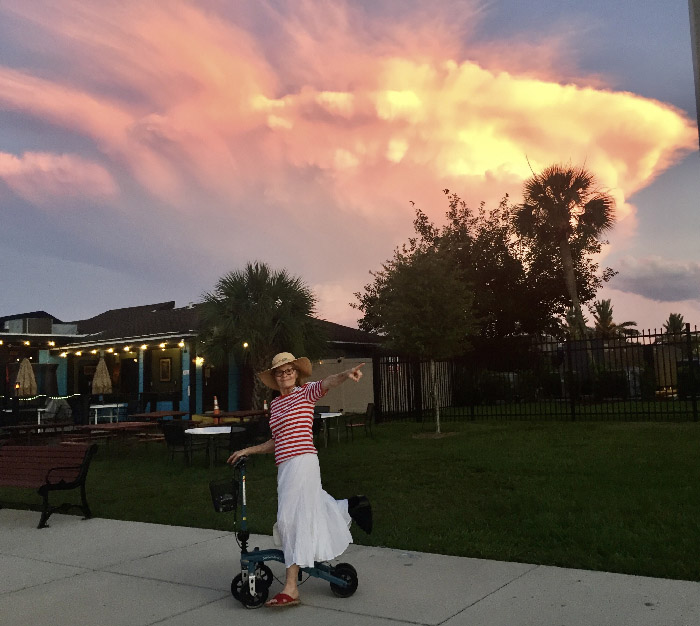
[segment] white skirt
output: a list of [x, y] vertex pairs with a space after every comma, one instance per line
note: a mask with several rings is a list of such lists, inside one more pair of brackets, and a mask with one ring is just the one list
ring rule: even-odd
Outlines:
[[296, 564], [301, 567], [312, 567], [315, 561], [329, 561], [343, 553], [352, 541], [352, 537], [349, 528], [352, 521], [348, 513], [348, 500], [336, 500], [322, 489], [319, 462], [316, 454], [303, 454], [290, 459], [278, 465], [278, 507], [276, 528], [272, 533], [279, 536], [284, 554], [286, 567]]

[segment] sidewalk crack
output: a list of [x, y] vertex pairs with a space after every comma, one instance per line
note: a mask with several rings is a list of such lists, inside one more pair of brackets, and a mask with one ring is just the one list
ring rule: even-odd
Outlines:
[[444, 623], [471, 608], [482, 601], [498, 592], [540, 567], [540, 565], [535, 565], [513, 578], [502, 585], [483, 596], [477, 599], [436, 625], [439, 626]]

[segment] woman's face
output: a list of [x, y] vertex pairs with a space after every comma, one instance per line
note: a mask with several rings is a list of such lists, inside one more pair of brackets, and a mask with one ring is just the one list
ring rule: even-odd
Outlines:
[[295, 387], [297, 382], [297, 370], [290, 364], [286, 364], [279, 367], [274, 370], [274, 375], [281, 392], [284, 396], [285, 391], [289, 391]]

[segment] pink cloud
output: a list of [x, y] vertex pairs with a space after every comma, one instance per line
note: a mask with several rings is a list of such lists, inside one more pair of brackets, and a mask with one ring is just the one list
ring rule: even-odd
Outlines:
[[101, 199], [113, 196], [117, 193], [117, 186], [108, 171], [100, 165], [75, 155], [59, 155], [27, 152], [20, 157], [5, 153], [0, 153], [0, 178], [18, 195], [31, 202], [40, 206], [49, 207], [67, 198], [87, 197]]
[[[375, 26], [357, 9], [343, 2], [323, 7], [303, 1], [290, 14], [276, 15], [279, 32], [274, 53], [280, 66], [269, 65], [266, 41], [235, 23], [183, 1], [166, 4], [112, 3], [96, 5], [74, 1], [48, 7], [12, 2], [13, 9], [58, 39], [56, 55], [78, 60], [67, 74], [50, 81], [7, 69], [0, 70], [0, 100], [9, 106], [93, 138], [103, 151], [129, 170], [147, 190], [177, 206], [194, 186], [215, 197], [244, 199], [252, 191], [311, 167], [319, 172], [315, 182], [326, 187], [340, 207], [372, 214], [393, 210], [408, 199], [428, 199], [441, 187], [465, 188], [476, 202], [514, 191], [530, 172], [526, 157], [536, 170], [554, 161], [585, 162], [617, 196], [623, 216], [633, 210], [624, 199], [645, 185], [694, 144], [692, 123], [672, 107], [631, 94], [556, 82], [548, 56], [559, 44], [542, 45], [527, 74], [495, 70], [499, 61], [508, 68], [516, 54], [464, 45], [436, 11], [432, 20], [413, 16], [396, 24], [382, 24], [382, 38], [372, 31]], [[252, 4], [242, 3], [238, 17], [255, 10]], [[110, 83], [112, 97], [103, 95], [103, 83]], [[262, 4], [262, 10], [274, 18], [272, 5]], [[489, 69], [469, 59], [483, 57]]]
[[[165, 211], [189, 220], [194, 230], [206, 218], [235, 215], [240, 224], [320, 215], [337, 223], [338, 214], [348, 217], [357, 230], [393, 232], [397, 240], [381, 241], [387, 248], [371, 257], [386, 258], [411, 227], [411, 200], [439, 221], [445, 212], [443, 187], [458, 192], [474, 207], [482, 200], [495, 204], [505, 192], [519, 198], [523, 180], [536, 170], [555, 162], [585, 163], [617, 199], [621, 232], [634, 233], [635, 209], [627, 199], [695, 146], [697, 132], [688, 117], [667, 104], [612, 90], [601, 76], [578, 76], [570, 54], [564, 67], [559, 63], [570, 39], [473, 44], [467, 35], [477, 27], [482, 3], [459, 3], [461, 20], [452, 20], [454, 3], [410, 3], [402, 20], [368, 17], [355, 2], [191, 2], [175, 0], [166, 3], [127, 1], [39, 3], [6, 0], [3, 10], [20, 17], [26, 30], [21, 42], [46, 64], [20, 70], [0, 66], [0, 109], [7, 109], [93, 143], [102, 156], [100, 170], [53, 154], [54, 164], [71, 170], [74, 188], [117, 193], [113, 180], [131, 179]], [[38, 188], [69, 187], [27, 161], [13, 186], [30, 199], [34, 180]], [[343, 299], [336, 286], [358, 280], [358, 274], [344, 268], [345, 275], [318, 282], [330, 311]], [[231, 234], [217, 231], [223, 245]], [[5, 155], [6, 170], [15, 163]]]

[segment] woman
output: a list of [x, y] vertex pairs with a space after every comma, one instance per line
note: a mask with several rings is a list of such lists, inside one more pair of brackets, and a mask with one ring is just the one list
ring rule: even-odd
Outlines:
[[281, 392], [270, 404], [270, 427], [273, 437], [265, 443], [234, 452], [227, 461], [233, 465], [240, 457], [273, 452], [278, 470], [278, 506], [276, 530], [280, 537], [285, 558], [286, 580], [282, 591], [265, 604], [271, 607], [293, 606], [299, 604], [298, 577], [299, 567], [312, 567], [315, 561], [328, 561], [342, 554], [353, 539], [348, 528], [354, 519], [363, 530], [370, 533], [372, 524], [371, 508], [365, 496], [355, 496], [347, 500], [336, 500], [322, 489], [317, 453], [313, 441], [313, 406], [326, 392], [348, 380], [357, 382], [361, 379], [364, 363], [340, 373], [331, 375], [320, 381], [303, 384], [311, 374], [312, 366], [306, 357], [296, 358], [289, 352], [275, 355], [271, 368], [258, 374], [261, 381], [270, 388]]

